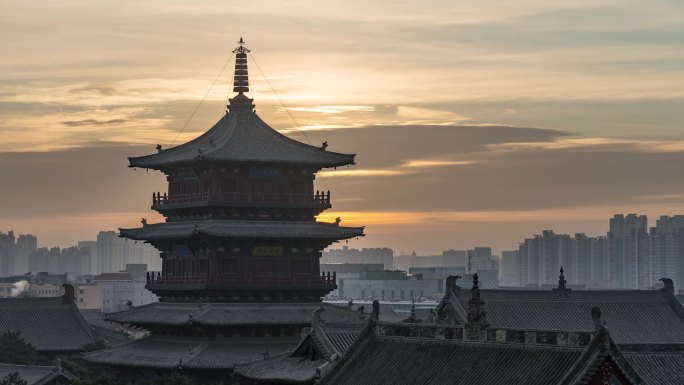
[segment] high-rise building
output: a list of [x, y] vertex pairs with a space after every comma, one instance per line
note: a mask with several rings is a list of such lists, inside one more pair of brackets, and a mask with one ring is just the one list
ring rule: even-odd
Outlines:
[[9, 231], [7, 234], [0, 232], [0, 277], [5, 276], [10, 276], [15, 274], [15, 237], [13, 231]]
[[502, 251], [501, 269], [500, 273], [502, 286], [520, 286], [520, 250], [514, 250], [512, 251]]
[[87, 254], [90, 261], [90, 271], [84, 274], [90, 274], [94, 275], [100, 273], [99, 269], [98, 252], [98, 245], [97, 241], [78, 241], [78, 248], [83, 252]]
[[634, 214], [616, 214], [610, 221], [610, 229], [608, 233], [609, 258], [613, 261], [614, 266], [615, 278], [621, 288], [630, 289], [648, 288], [652, 285], [651, 281], [649, 253], [650, 244], [647, 233], [648, 227], [648, 221], [646, 216]]
[[682, 288], [684, 276], [684, 215], [676, 215], [674, 216], [661, 216], [656, 222], [656, 226], [651, 228], [649, 233], [650, 237], [651, 284], [657, 283], [660, 278], [665, 277], [672, 278], [676, 287]]
[[97, 237], [97, 273], [118, 271], [123, 270], [124, 265], [121, 262], [121, 243], [117, 233], [114, 231], [100, 231]]
[[30, 272], [29, 262], [30, 256], [37, 251], [37, 237], [29, 234], [20, 234], [16, 241], [15, 256], [15, 274], [24, 274]]

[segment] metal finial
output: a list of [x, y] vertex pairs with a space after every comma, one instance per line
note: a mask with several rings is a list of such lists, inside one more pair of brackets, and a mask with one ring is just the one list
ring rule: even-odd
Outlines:
[[249, 86], [247, 64], [247, 54], [251, 51], [244, 46], [245, 42], [242, 36], [238, 42], [239, 46], [232, 52], [236, 54], [235, 69], [233, 87], [233, 91], [240, 93], [249, 92]]

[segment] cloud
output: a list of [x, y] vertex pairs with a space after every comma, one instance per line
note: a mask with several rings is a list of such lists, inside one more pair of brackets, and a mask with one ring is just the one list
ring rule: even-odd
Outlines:
[[404, 163], [404, 167], [415, 168], [422, 168], [441, 167], [458, 166], [469, 165], [475, 163], [474, 161], [469, 161], [447, 160], [434, 160], [425, 159], [421, 160], [410, 160]]
[[82, 126], [101, 125], [122, 124], [128, 121], [125, 119], [111, 119], [107, 120], [87, 119], [81, 119], [83, 120], [69, 121], [64, 121], [59, 123], [68, 126], [75, 127]]
[[661, 152], [684, 152], [684, 141], [624, 140], [605, 138], [572, 138], [568, 139], [563, 139], [547, 142], [525, 143], [506, 143], [493, 145], [489, 147], [495, 151], [518, 151], [541, 150], [563, 150], [586, 151], [614, 151]]
[[356, 177], [375, 177], [406, 175], [406, 172], [401, 170], [381, 169], [355, 169], [351, 170], [344, 170], [326, 171], [322, 171], [317, 174], [317, 177], [322, 178]]

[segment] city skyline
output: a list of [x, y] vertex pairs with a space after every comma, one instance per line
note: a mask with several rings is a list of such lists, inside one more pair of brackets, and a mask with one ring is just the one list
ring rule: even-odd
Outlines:
[[[0, 44], [8, 59], [2, 62], [0, 170], [0, 229], [36, 234], [45, 244], [67, 246], [95, 236], [93, 230], [136, 226], [142, 217], [157, 223], [149, 208], [149, 191], [165, 191], [163, 176], [125, 168], [127, 157], [152, 152], [155, 144], [183, 143], [205, 131], [223, 113], [230, 86], [226, 70], [182, 134], [178, 133], [226, 61], [237, 37], [244, 34], [259, 66], [252, 66], [252, 92], [258, 113], [274, 127], [296, 139], [317, 145], [327, 140], [331, 150], [357, 152], [356, 166], [320, 173], [316, 188], [332, 189], [334, 210], [320, 218], [329, 221], [340, 215], [343, 225], [367, 225], [366, 237], [348, 242], [353, 247], [388, 246], [396, 250], [430, 253], [485, 244], [500, 253], [525, 236], [551, 228], [560, 233], [605, 233], [605, 219], [616, 213], [639, 213], [651, 217], [684, 212], [684, 182], [678, 177], [684, 170], [684, 131], [680, 130], [682, 88], [681, 5], [666, 1], [645, 5], [617, 0], [601, 7], [587, 1], [546, 4], [524, 1], [499, 4], [461, 4], [446, 7], [401, 3], [395, 8], [381, 2], [309, 7], [303, 2], [232, 6], [220, 3], [191, 6], [173, 2], [134, 4], [78, 3], [40, 4], [51, 12], [34, 12], [30, 2], [4, 3], [0, 29], [7, 38]], [[262, 69], [298, 124], [294, 124], [258, 70]], [[230, 15], [230, 23], [218, 23]]]

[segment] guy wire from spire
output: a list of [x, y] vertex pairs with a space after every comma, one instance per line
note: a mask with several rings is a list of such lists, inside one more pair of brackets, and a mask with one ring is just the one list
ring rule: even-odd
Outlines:
[[182, 133], [196, 113], [201, 105], [205, 100], [212, 89], [227, 67], [231, 60], [234, 54], [231, 51], [231, 54], [219, 73], [214, 80], [211, 85], [206, 92], [201, 100], [195, 108], [188, 119], [187, 119], [185, 123], [172, 142], [170, 146], [173, 146], [180, 135]]
[[[300, 126], [295, 119], [283, 102], [264, 73], [251, 52], [248, 52], [254, 63], [269, 86], [276, 97], [279, 101], [281, 105], [295, 124], [298, 129], [300, 128]], [[313, 144], [306, 134], [304, 130], [297, 130], [301, 132], [311, 146]]]

